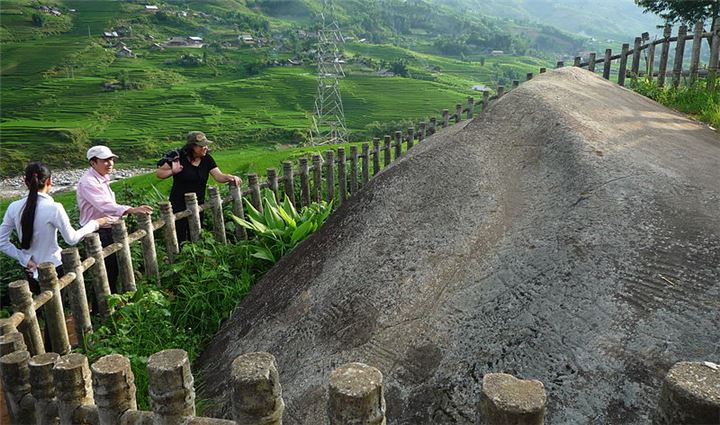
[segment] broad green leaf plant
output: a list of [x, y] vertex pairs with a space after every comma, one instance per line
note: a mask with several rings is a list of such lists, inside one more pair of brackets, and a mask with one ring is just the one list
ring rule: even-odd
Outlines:
[[273, 192], [268, 189], [263, 189], [261, 197], [263, 212], [258, 211], [248, 200], [244, 198], [247, 214], [246, 220], [233, 215], [232, 218], [237, 224], [251, 231], [255, 237], [249, 241], [251, 256], [256, 258], [274, 263], [298, 244], [302, 240], [317, 230], [327, 218], [332, 211], [332, 202], [328, 203], [324, 201], [307, 206], [298, 211], [286, 196], [279, 205]]

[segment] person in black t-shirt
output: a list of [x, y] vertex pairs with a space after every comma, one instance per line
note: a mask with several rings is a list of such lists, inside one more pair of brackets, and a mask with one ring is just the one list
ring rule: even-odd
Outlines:
[[[239, 177], [221, 172], [212, 156], [208, 154], [208, 146], [212, 143], [202, 131], [190, 131], [187, 136], [187, 142], [184, 147], [166, 154], [157, 164], [156, 176], [162, 180], [172, 176], [173, 182], [169, 198], [175, 213], [186, 210], [184, 194], [193, 192], [197, 194], [198, 204], [205, 203], [205, 193], [208, 179], [210, 175], [219, 183], [234, 181], [239, 186], [242, 181]], [[189, 227], [188, 218], [176, 221], [176, 230], [179, 243], [189, 239]]]

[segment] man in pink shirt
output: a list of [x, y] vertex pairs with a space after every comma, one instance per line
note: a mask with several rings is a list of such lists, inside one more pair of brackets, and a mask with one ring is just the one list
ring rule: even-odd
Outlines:
[[[90, 163], [90, 167], [79, 180], [76, 193], [78, 206], [80, 211], [80, 224], [84, 225], [91, 220], [103, 217], [110, 217], [118, 219], [127, 214], [142, 213], [152, 213], [152, 208], [146, 205], [135, 207], [118, 204], [115, 199], [115, 195], [109, 184], [110, 179], [109, 174], [112, 172], [116, 155], [106, 146], [99, 145], [89, 148], [86, 156]], [[116, 254], [104, 258], [111, 290], [115, 294], [118, 269]], [[100, 227], [98, 231], [103, 247], [113, 243], [110, 224]]]

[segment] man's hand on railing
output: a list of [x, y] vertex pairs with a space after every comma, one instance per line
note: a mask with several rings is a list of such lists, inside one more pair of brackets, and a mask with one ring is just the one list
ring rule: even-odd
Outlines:
[[152, 209], [150, 206], [146, 205], [142, 205], [140, 206], [131, 208], [126, 211], [129, 214], [136, 214], [140, 213], [144, 214], [148, 214], [152, 213]]

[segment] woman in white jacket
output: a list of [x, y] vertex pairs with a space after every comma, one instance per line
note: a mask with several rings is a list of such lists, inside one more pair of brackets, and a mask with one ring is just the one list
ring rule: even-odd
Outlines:
[[[51, 262], [58, 268], [59, 276], [63, 274], [61, 268], [61, 250], [57, 241], [58, 229], [66, 243], [74, 246], [86, 235], [97, 230], [102, 225], [108, 223], [111, 219], [107, 217], [91, 221], [77, 231], [73, 228], [62, 204], [55, 202], [48, 193], [52, 185], [52, 180], [49, 168], [41, 162], [32, 162], [25, 168], [25, 183], [28, 188], [28, 195], [10, 204], [5, 213], [0, 229], [0, 251], [18, 261], [25, 271], [32, 291], [37, 295], [40, 290], [37, 280], [38, 275], [37, 266], [44, 262]], [[18, 249], [10, 240], [10, 235], [15, 230], [21, 245]]]

